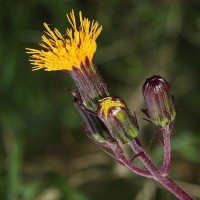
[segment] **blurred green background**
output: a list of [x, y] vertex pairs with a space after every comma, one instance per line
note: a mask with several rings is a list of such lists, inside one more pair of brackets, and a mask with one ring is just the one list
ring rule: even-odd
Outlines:
[[157, 164], [161, 164], [162, 154], [162, 148], [156, 136], [157, 129], [143, 120], [140, 108], [144, 108], [141, 92], [142, 85], [147, 77], [156, 74], [163, 75], [169, 82], [176, 98], [178, 116], [172, 141], [172, 167], [170, 175], [174, 179], [190, 193], [200, 199], [200, 137], [199, 133], [200, 105], [200, 95], [199, 91], [200, 83], [200, 0], [194, 0], [71, 0], [15, 0], [9, 0], [0, 2], [0, 160], [0, 199], [5, 200], [132, 200], [176, 199], [152, 181], [147, 180], [129, 172], [106, 155], [86, 137], [81, 124], [81, 120], [73, 105], [73, 99], [65, 90], [70, 89], [76, 89], [71, 77], [61, 72], [44, 72], [43, 70], [32, 72], [28, 56], [25, 52], [25, 47], [38, 48], [44, 29], [42, 23], [46, 22], [57, 28], [64, 34], [69, 24], [66, 19], [66, 14], [73, 9], [76, 13], [80, 10], [90, 19], [94, 19], [103, 25], [103, 31], [97, 41], [98, 45], [95, 61], [112, 94], [121, 96], [127, 103], [131, 111], [137, 114], [141, 132], [140, 136], [146, 149]]

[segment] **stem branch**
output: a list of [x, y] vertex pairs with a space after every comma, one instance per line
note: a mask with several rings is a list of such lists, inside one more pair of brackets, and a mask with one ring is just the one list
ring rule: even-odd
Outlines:
[[129, 144], [130, 146], [137, 154], [140, 153], [139, 159], [140, 157], [140, 159], [153, 176], [152, 178], [158, 182], [165, 188], [168, 190], [178, 198], [181, 200], [194, 200], [193, 198], [184, 191], [175, 183], [169, 178], [164, 174], [163, 175], [162, 170], [158, 169], [154, 164], [146, 153], [143, 149], [140, 143], [138, 138], [134, 138]]
[[151, 178], [152, 178], [152, 176], [150, 172], [146, 170], [141, 169], [132, 164], [129, 160], [127, 160], [123, 153], [122, 149], [121, 148], [118, 144], [119, 143], [116, 143], [111, 146], [113, 147], [111, 147], [116, 156], [118, 162], [125, 166], [125, 167], [129, 169], [133, 172], [144, 177]]

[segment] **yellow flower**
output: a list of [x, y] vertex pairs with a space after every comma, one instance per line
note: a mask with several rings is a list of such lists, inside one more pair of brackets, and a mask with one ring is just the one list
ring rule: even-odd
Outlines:
[[43, 48], [40, 50], [27, 48], [27, 53], [31, 55], [30, 61], [33, 66], [33, 70], [45, 69], [47, 71], [53, 71], [58, 70], [67, 71], [71, 75], [75, 82], [77, 86], [81, 96], [84, 105], [89, 109], [96, 110], [98, 104], [98, 100], [105, 97], [109, 95], [109, 93], [105, 83], [99, 74], [93, 62], [94, 55], [97, 47], [96, 40], [102, 30], [102, 26], [99, 26], [98, 22], [91, 21], [87, 18], [83, 17], [81, 12], [79, 12], [79, 17], [80, 25], [77, 25], [73, 9], [68, 16], [67, 14], [67, 18], [72, 27], [72, 28], [66, 30], [65, 36], [62, 35], [57, 29], [51, 30], [48, 25], [44, 23], [46, 29], [45, 33], [42, 37], [42, 41], [40, 45]]
[[79, 14], [80, 26], [77, 28], [75, 17], [73, 9], [70, 14], [71, 15], [67, 15], [68, 20], [72, 27], [71, 29], [67, 29], [66, 33], [67, 37], [66, 39], [56, 28], [52, 31], [46, 23], [44, 23], [45, 29], [46, 27], [45, 35], [42, 36], [42, 42], [40, 45], [44, 50], [39, 50], [35, 49], [27, 48], [27, 53], [31, 54], [31, 58], [30, 61], [33, 66], [33, 70], [38, 70], [43, 68], [47, 71], [63, 70], [72, 71], [74, 67], [80, 69], [81, 65], [86, 65], [86, 62], [91, 62], [88, 64], [92, 64], [93, 57], [97, 47], [96, 40], [98, 36], [102, 30], [102, 26], [99, 26], [98, 22], [93, 22], [95, 21], [89, 22], [88, 18], [82, 17], [82, 13], [80, 11]]

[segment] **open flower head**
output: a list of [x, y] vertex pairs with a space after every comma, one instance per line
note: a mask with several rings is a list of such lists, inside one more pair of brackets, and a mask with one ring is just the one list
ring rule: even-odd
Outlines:
[[38, 70], [43, 68], [47, 71], [64, 70], [71, 71], [75, 68], [80, 68], [80, 66], [85, 64], [86, 61], [92, 63], [93, 58], [96, 51], [97, 43], [96, 45], [96, 40], [102, 29], [102, 26], [99, 26], [98, 22], [93, 22], [95, 21], [89, 22], [88, 18], [82, 17], [82, 13], [80, 11], [79, 14], [80, 26], [77, 26], [73, 9], [70, 14], [66, 16], [68, 20], [72, 27], [66, 31], [66, 39], [56, 28], [52, 31], [46, 23], [43, 24], [46, 29], [45, 33], [42, 37], [42, 43], [39, 45], [44, 49], [40, 50], [27, 48], [27, 53], [31, 54], [31, 58], [30, 61], [33, 66], [33, 70]]

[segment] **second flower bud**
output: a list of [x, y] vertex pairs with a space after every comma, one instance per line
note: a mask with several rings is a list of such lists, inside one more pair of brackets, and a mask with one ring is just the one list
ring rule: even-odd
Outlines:
[[107, 97], [100, 100], [100, 102], [97, 111], [99, 116], [109, 130], [112, 137], [122, 142], [123, 143], [127, 143], [137, 136], [139, 131], [136, 119], [132, 116], [131, 115], [125, 103], [121, 98], [117, 97]]
[[147, 108], [147, 113], [146, 113], [150, 119], [154, 124], [163, 128], [171, 125], [171, 124], [175, 119], [176, 115], [174, 99], [171, 89], [167, 81], [160, 76], [156, 75], [158, 76], [153, 76], [147, 79], [143, 86], [143, 94]]

